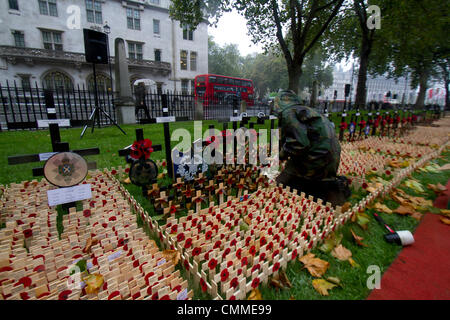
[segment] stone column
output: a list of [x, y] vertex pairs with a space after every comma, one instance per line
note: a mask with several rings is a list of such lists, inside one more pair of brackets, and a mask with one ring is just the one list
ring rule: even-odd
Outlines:
[[203, 120], [204, 118], [204, 113], [203, 104], [200, 100], [196, 100], [198, 101], [195, 101], [194, 120]]
[[117, 94], [116, 97], [115, 102], [118, 124], [136, 124], [135, 109], [135, 103], [132, 94], [127, 61], [125, 47], [125, 41], [121, 38], [115, 38], [115, 78]]

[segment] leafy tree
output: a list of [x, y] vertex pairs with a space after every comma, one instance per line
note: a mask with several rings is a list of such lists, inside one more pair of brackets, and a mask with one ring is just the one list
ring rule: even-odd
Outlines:
[[228, 76], [241, 77], [243, 76], [243, 59], [240, 54], [239, 50], [236, 44], [227, 44], [222, 47], [218, 45], [214, 42], [213, 37], [210, 36], [208, 39], [208, 69], [210, 73]]
[[314, 47], [339, 11], [345, 0], [285, 0], [281, 1], [271, 0], [173, 0], [170, 7], [170, 13], [173, 18], [194, 27], [204, 20], [204, 15], [210, 18], [217, 18], [225, 11], [230, 11], [233, 7], [246, 18], [250, 34], [254, 43], [263, 43], [268, 49], [278, 43], [285, 59], [288, 75], [288, 88], [298, 92], [299, 80], [302, 73], [302, 67], [306, 54]]

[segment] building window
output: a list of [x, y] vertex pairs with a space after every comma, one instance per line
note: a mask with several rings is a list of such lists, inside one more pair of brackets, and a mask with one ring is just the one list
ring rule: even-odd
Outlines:
[[58, 71], [54, 71], [49, 73], [44, 77], [44, 88], [48, 89], [59, 90], [71, 91], [73, 88], [72, 80], [66, 75], [63, 73]]
[[[111, 82], [109, 77], [102, 74], [98, 74], [96, 75], [97, 81], [97, 88], [99, 92], [105, 92], [110, 91], [111, 86]], [[88, 89], [90, 92], [94, 92], [95, 88], [94, 79], [94, 77], [92, 73], [88, 78], [87, 85], [88, 85]]]
[[160, 20], [154, 19], [153, 20], [153, 33], [159, 35], [160, 35]]
[[140, 43], [128, 42], [128, 47], [129, 59], [136, 60], [143, 60], [143, 44]]
[[185, 25], [183, 27], [183, 39], [186, 40], [193, 40], [193, 32], [190, 28], [189, 26]]
[[129, 29], [140, 30], [141, 30], [140, 23], [140, 11], [137, 9], [130, 8], [126, 8], [127, 14], [127, 26]]
[[195, 81], [194, 80], [190, 80], [191, 88], [190, 86], [191, 92], [193, 92], [195, 91]]
[[58, 17], [57, 8], [56, 0], [38, 0], [40, 13], [42, 15], [48, 15]]
[[181, 82], [181, 88], [182, 94], [187, 94], [188, 92], [189, 82], [190, 81], [186, 79], [182, 79]]
[[93, 23], [99, 24], [103, 24], [102, 15], [102, 3], [96, 0], [86, 0], [87, 20], [88, 22]]
[[24, 32], [22, 31], [18, 31], [16, 30], [12, 32], [14, 39], [14, 43], [16, 47], [25, 47], [24, 34]]
[[181, 65], [180, 66], [181, 70], [187, 70], [187, 55], [188, 55], [187, 51], [183, 50], [180, 53], [180, 61]]
[[157, 92], [158, 94], [162, 94], [162, 87], [164, 83], [162, 82], [157, 82], [156, 84], [157, 88]]
[[158, 5], [160, 4], [160, 0], [150, 0], [150, 3]]
[[19, 75], [20, 79], [21, 77], [21, 84], [22, 88], [26, 90], [30, 90], [31, 88], [31, 83], [30, 79], [31, 75], [29, 75], [23, 74], [24, 75]]
[[9, 0], [9, 9], [14, 10], [19, 10], [18, 0]]
[[155, 49], [154, 51], [155, 57], [155, 61], [160, 62], [161, 60], [161, 50], [159, 49]]
[[197, 62], [196, 64], [197, 60], [197, 53], [195, 52], [190, 52], [190, 70], [192, 71], [196, 71], [197, 67], [196, 69]]
[[62, 51], [63, 50], [62, 39], [62, 32], [50, 31], [42, 31], [43, 40], [44, 46], [45, 49], [52, 50]]

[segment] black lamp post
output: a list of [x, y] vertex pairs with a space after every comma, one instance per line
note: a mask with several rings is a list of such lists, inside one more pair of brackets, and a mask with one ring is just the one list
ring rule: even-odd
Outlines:
[[114, 93], [113, 88], [112, 70], [111, 67], [110, 58], [109, 39], [109, 34], [111, 33], [111, 29], [109, 25], [108, 25], [106, 21], [105, 24], [103, 27], [104, 33], [107, 34], [107, 47], [108, 61], [110, 76], [110, 87], [112, 95]]

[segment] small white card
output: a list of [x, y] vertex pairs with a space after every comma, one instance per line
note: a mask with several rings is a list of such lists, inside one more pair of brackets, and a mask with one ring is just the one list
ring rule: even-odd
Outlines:
[[343, 113], [342, 116], [345, 117], [348, 115], [345, 113]]
[[360, 113], [356, 113], [356, 116], [360, 116]]
[[372, 113], [368, 113], [368, 116], [372, 116]]
[[242, 117], [240, 116], [231, 116], [230, 118], [230, 122], [242, 121]]
[[70, 121], [70, 119], [52, 119], [50, 120], [37, 120], [38, 127], [41, 128], [48, 128], [49, 126], [49, 124], [58, 124], [59, 127], [69, 127], [71, 126]]
[[276, 120], [279, 118], [275, 117], [277, 116], [271, 115], [269, 117], [270, 120]]
[[166, 259], [164, 258], [162, 259], [159, 261], [158, 260], [157, 266], [159, 266], [166, 263]]
[[47, 113], [50, 114], [55, 114], [56, 112], [56, 108], [47, 108]]
[[52, 190], [47, 191], [48, 198], [48, 202], [49, 206], [53, 206], [72, 202], [84, 200], [92, 198], [91, 185], [89, 184], [82, 184], [77, 186], [64, 188], [60, 188]]
[[176, 120], [175, 121], [175, 116], [169, 116], [167, 117], [157, 117], [156, 120], [157, 123], [164, 123], [175, 122]]
[[51, 156], [55, 155], [58, 152], [49, 152], [47, 153], [40, 153], [39, 156], [40, 161], [44, 161], [48, 160]]

